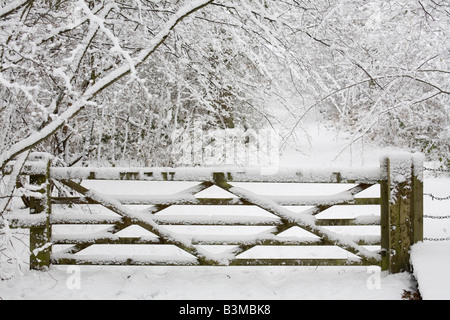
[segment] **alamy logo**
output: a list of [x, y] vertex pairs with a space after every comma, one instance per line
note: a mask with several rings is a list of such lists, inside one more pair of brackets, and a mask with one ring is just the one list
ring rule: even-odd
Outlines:
[[250, 129], [203, 130], [198, 127], [188, 132], [174, 133], [174, 140], [176, 139], [180, 148], [174, 151], [177, 153], [178, 165], [211, 167], [212, 166], [225, 166], [256, 167], [270, 171], [277, 170], [279, 166], [279, 162], [280, 140], [279, 135], [276, 131], [267, 129], [256, 130]]
[[66, 285], [69, 290], [77, 290], [81, 289], [81, 271], [79, 267], [77, 266], [69, 266], [66, 271], [66, 273], [70, 274], [66, 281]]
[[367, 272], [369, 275], [366, 282], [367, 288], [371, 290], [378, 289], [376, 290], [381, 289], [381, 271], [379, 267], [375, 266], [370, 266], [367, 268]]

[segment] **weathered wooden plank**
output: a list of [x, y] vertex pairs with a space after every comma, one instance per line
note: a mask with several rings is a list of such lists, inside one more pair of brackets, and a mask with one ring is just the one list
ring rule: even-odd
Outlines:
[[[233, 240], [194, 240], [192, 243], [195, 245], [235, 245], [240, 246], [239, 253], [246, 251], [253, 247], [258, 245], [277, 246], [321, 246], [330, 245], [330, 243], [322, 241], [321, 239], [315, 240], [307, 240], [309, 239], [301, 240], [302, 239], [295, 240], [269, 239], [245, 240], [240, 241], [238, 240]], [[369, 241], [360, 240], [356, 242], [359, 246], [367, 245], [380, 245], [380, 241]]]
[[374, 217], [370, 219], [370, 220], [354, 218], [346, 219], [319, 219], [316, 221], [316, 225], [323, 226], [353, 226], [374, 225], [380, 225], [380, 218], [378, 217]]
[[59, 265], [92, 265], [117, 266], [121, 265], [126, 266], [197, 266], [201, 263], [195, 260], [152, 260], [151, 256], [147, 257], [143, 257], [139, 259], [135, 258], [121, 257], [97, 257], [99, 256], [91, 257], [78, 256], [71, 254], [53, 254], [51, 258], [52, 264]]
[[356, 169], [352, 168], [333, 169], [301, 168], [280, 168], [275, 174], [269, 175], [262, 174], [260, 170], [253, 168], [232, 167], [224, 168], [210, 168], [190, 167], [188, 168], [52, 168], [51, 173], [51, 178], [61, 180], [91, 179], [102, 180], [131, 180], [154, 181], [213, 181], [213, 176], [214, 172], [222, 172], [227, 178], [227, 180], [237, 182], [265, 182], [288, 183], [375, 183], [382, 178], [380, 170], [377, 168]]
[[383, 258], [382, 259], [382, 269], [394, 273], [405, 271], [411, 271], [410, 256], [410, 248], [414, 243], [423, 239], [423, 188], [421, 172], [423, 167], [422, 163], [416, 160], [414, 155], [404, 153], [398, 154], [393, 157], [386, 157], [381, 164], [382, 170], [386, 170], [387, 181], [381, 183], [381, 196], [382, 200], [381, 211], [381, 227]]
[[58, 237], [52, 237], [52, 243], [60, 245], [82, 245], [105, 244], [115, 245], [122, 244], [159, 244], [161, 243], [158, 238], [124, 237], [117, 237], [112, 234], [109, 236], [105, 235], [80, 237], [81, 236], [74, 237], [71, 235], [58, 235]]
[[[177, 196], [111, 196], [124, 205], [164, 205], [168, 206], [173, 205], [221, 205], [225, 206], [246, 205], [255, 205], [247, 201], [241, 199], [211, 198], [197, 198], [193, 196], [181, 195]], [[294, 196], [285, 197], [265, 195], [265, 197], [283, 206], [319, 206], [346, 205], [367, 205], [380, 204], [380, 198], [353, 198], [349, 196], [348, 200], [343, 200], [339, 199], [335, 196], [327, 196], [317, 197], [310, 199], [306, 196], [292, 197]], [[96, 202], [84, 197], [51, 197], [52, 204], [72, 204], [76, 205], [85, 204], [94, 204]]]
[[50, 219], [52, 225], [58, 224], [63, 225], [82, 225], [87, 224], [91, 225], [108, 224], [115, 224], [120, 222], [124, 219], [122, 217], [118, 217], [101, 215], [77, 214], [71, 214], [67, 215], [59, 214], [53, 214]]
[[11, 215], [7, 215], [4, 217], [8, 222], [10, 228], [42, 228], [46, 227], [48, 217], [47, 213], [43, 212], [39, 214], [37, 213], [25, 215], [17, 215], [13, 214]]
[[411, 194], [410, 186], [406, 183], [397, 184], [396, 197], [395, 202], [390, 204], [389, 220], [390, 222], [390, 270], [392, 273], [396, 273], [404, 271], [410, 271], [410, 259], [408, 251], [411, 246], [411, 231], [412, 227], [411, 214]]
[[354, 205], [380, 205], [381, 203], [381, 198], [355, 198], [353, 202]]
[[[56, 265], [109, 265], [114, 266], [118, 265], [131, 266], [159, 266], [163, 265], [176, 266], [195, 266], [202, 265], [202, 263], [194, 260], [166, 260], [152, 260], [151, 256], [147, 257], [143, 257], [139, 259], [135, 258], [119, 257], [112, 258], [104, 257], [86, 257], [67, 254], [62, 255], [54, 254], [51, 259], [52, 263]], [[361, 260], [332, 259], [235, 259], [230, 262], [228, 266], [363, 266], [374, 265]]]
[[[260, 169], [241, 167], [228, 167], [206, 168], [196, 167], [174, 168], [159, 167], [139, 168], [109, 168], [75, 167], [66, 168], [58, 167], [52, 167], [50, 171], [50, 178], [60, 180], [84, 180], [88, 179], [103, 180], [177, 181], [212, 181], [213, 172], [223, 172], [229, 181], [240, 182], [264, 182], [287, 183], [376, 183], [380, 180], [384, 179], [383, 172], [378, 168], [364, 168], [360, 169], [352, 168], [280, 168], [271, 175], [263, 174]], [[45, 174], [46, 168], [34, 162], [27, 162], [21, 174], [30, 175]], [[9, 174], [12, 170], [12, 164], [8, 164], [3, 171], [3, 174]]]
[[281, 266], [362, 266], [375, 265], [372, 263], [368, 263], [367, 261], [361, 260], [334, 259], [333, 259], [235, 259], [229, 264], [232, 266], [272, 266], [276, 265]]
[[70, 205], [68, 204], [74, 205], [91, 204], [95, 204], [95, 202], [91, 200], [84, 197], [51, 197], [51, 204], [64, 205]]
[[199, 218], [191, 217], [178, 217], [180, 218], [171, 217], [168, 219], [161, 217], [154, 216], [153, 220], [161, 226], [168, 225], [174, 225], [197, 226], [277, 226], [282, 225], [282, 222], [278, 220], [271, 220], [267, 219], [263, 220], [251, 219], [247, 219], [243, 217], [238, 220], [234, 219], [216, 219], [212, 218], [208, 220], [208, 219]]
[[[116, 237], [112, 234], [109, 236], [89, 236], [83, 237], [79, 236], [75, 237], [71, 235], [62, 235], [52, 238], [52, 243], [60, 245], [84, 245], [85, 247], [95, 244], [108, 244], [112, 245], [123, 244], [164, 244], [157, 238], [126, 237]], [[248, 250], [248, 246], [265, 245], [270, 246], [295, 246], [299, 245], [306, 246], [316, 246], [325, 245], [322, 241], [304, 240], [259, 239], [255, 240], [242, 239], [242, 240], [231, 239], [229, 240], [193, 240], [192, 245], [240, 245], [247, 246], [245, 250]]]
[[383, 272], [389, 270], [389, 263], [390, 241], [390, 231], [389, 212], [389, 208], [390, 190], [389, 183], [387, 180], [380, 182], [380, 192], [382, 201], [381, 206], [380, 216], [381, 230], [381, 246], [382, 250], [381, 252], [382, 260], [381, 264]]
[[309, 239], [276, 239], [273, 237], [263, 238], [259, 238], [251, 239], [233, 239], [209, 240], [196, 239], [191, 242], [195, 245], [231, 245], [240, 246], [240, 247], [236, 254], [238, 254], [258, 245], [277, 246], [296, 246], [300, 245], [305, 246], [314, 246], [327, 245], [320, 239], [315, 240]]
[[[44, 162], [46, 169], [46, 174], [32, 175], [30, 177], [30, 184], [35, 190], [33, 196], [30, 197], [30, 215], [45, 215], [45, 219], [42, 225], [30, 227], [30, 268], [34, 270], [38, 270], [42, 271], [47, 270], [50, 264], [51, 244], [51, 225], [49, 220], [51, 212], [50, 196], [51, 190], [49, 177], [50, 161], [48, 160]], [[36, 197], [36, 194], [41, 194], [41, 196]]]

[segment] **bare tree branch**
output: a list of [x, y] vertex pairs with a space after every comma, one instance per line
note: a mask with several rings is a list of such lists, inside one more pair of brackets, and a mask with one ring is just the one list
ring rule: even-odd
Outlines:
[[[0, 155], [0, 170], [3, 170], [7, 163], [12, 159], [23, 152], [32, 148], [49, 137], [63, 126], [67, 121], [75, 116], [98, 94], [111, 85], [130, 73], [130, 65], [127, 63], [111, 72], [91, 87], [87, 89], [85, 93], [79, 98], [63, 113], [57, 118], [47, 125], [40, 131], [32, 134], [28, 137], [13, 145], [7, 150]], [[169, 36], [172, 30], [185, 18], [213, 2], [213, 0], [196, 0], [181, 8], [163, 27], [160, 33], [156, 35], [150, 45], [144, 50], [134, 59], [136, 68], [150, 57], [165, 41]]]
[[35, 0], [17, 0], [1, 8], [0, 9], [0, 18], [3, 18], [12, 13], [29, 4], [33, 2]]

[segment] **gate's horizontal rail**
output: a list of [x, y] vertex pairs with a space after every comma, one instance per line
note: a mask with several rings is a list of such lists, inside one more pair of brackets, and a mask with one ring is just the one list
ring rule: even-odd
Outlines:
[[346, 218], [338, 219], [318, 219], [316, 220], [316, 224], [322, 226], [353, 226], [376, 225], [380, 225], [381, 218], [378, 216], [359, 216], [359, 217], [344, 219]]
[[[264, 236], [243, 236], [241, 237], [231, 236], [227, 238], [222, 236], [220, 240], [207, 238], [203, 238], [192, 239], [192, 245], [244, 245], [289, 246], [311, 246], [330, 245], [321, 239], [315, 239], [309, 238], [301, 239], [294, 237], [289, 237], [277, 238], [273, 235], [268, 235]], [[117, 245], [124, 244], [165, 244], [159, 238], [147, 237], [122, 237], [109, 233], [99, 233], [80, 236], [81, 235], [54, 235], [51, 240], [53, 244], [64, 245], [80, 245], [103, 244]], [[365, 236], [366, 239], [354, 239], [358, 245], [380, 245], [380, 236], [374, 236], [370, 237]]]
[[56, 224], [65, 225], [78, 225], [82, 224], [91, 225], [114, 224], [119, 223], [123, 221], [122, 217], [91, 214], [75, 214], [69, 213], [71, 214], [52, 214], [50, 217], [50, 223], [54, 225]]
[[154, 217], [153, 219], [158, 225], [165, 226], [177, 225], [192, 226], [280, 226], [285, 224], [280, 219], [275, 217], [274, 219], [270, 218], [250, 217], [216, 217], [212, 218], [196, 217], [181, 217], [171, 216], [170, 218], [160, 217]]
[[363, 266], [374, 265], [361, 260], [335, 259], [236, 259], [231, 262], [230, 265], [235, 266], [271, 266], [275, 265], [288, 266]]
[[[165, 244], [158, 238], [145, 238], [119, 237], [112, 234], [108, 235], [92, 235], [81, 237], [70, 235], [60, 235], [52, 237], [52, 244], [77, 245], [100, 244], [120, 245], [121, 244]], [[234, 238], [218, 240], [207, 239], [201, 240], [202, 239], [192, 241], [192, 245], [262, 245], [281, 246], [290, 245], [294, 246], [299, 245], [305, 246], [312, 245], [310, 246], [325, 245], [320, 239], [316, 240], [277, 240], [272, 237], [253, 239], [243, 237], [241, 240]]]
[[[170, 218], [160, 217], [154, 217], [154, 221], [160, 225], [184, 225], [211, 226], [215, 225], [226, 226], [258, 226], [256, 225], [265, 226], [281, 226], [285, 223], [280, 219], [277, 220], [268, 218], [264, 220], [253, 218], [237, 218], [223, 217], [223, 220], [219, 217], [212, 218], [206, 219], [208, 218], [183, 217], [171, 216]], [[361, 216], [356, 218], [316, 219], [316, 225], [323, 226], [349, 226], [380, 225], [380, 216]]]
[[[83, 224], [95, 225], [102, 224], [115, 224], [122, 221], [122, 217], [112, 217], [97, 215], [84, 215], [80, 214], [72, 215], [57, 215], [50, 215], [50, 220], [48, 221], [52, 224], [74, 224], [72, 225]], [[33, 215], [28, 214], [24, 215], [25, 214], [15, 215], [16, 214], [7, 215], [3, 218], [7, 219], [11, 228], [24, 228], [41, 227], [46, 225], [47, 221], [47, 215], [42, 213]]]
[[[218, 167], [202, 168], [198, 167], [180, 168], [101, 168], [84, 167], [76, 168], [70, 168], [50, 167], [50, 178], [60, 180], [94, 179], [97, 180], [131, 180], [154, 181], [213, 181], [213, 175], [216, 173], [224, 173], [227, 180], [235, 182], [261, 182], [284, 183], [376, 183], [379, 181], [387, 179], [386, 174], [378, 167], [368, 168], [280, 168], [270, 171], [266, 169], [239, 167]], [[47, 167], [41, 163], [31, 162], [27, 162], [22, 170], [22, 174], [27, 175], [33, 175], [46, 174]], [[11, 174], [13, 166], [12, 163], [3, 170], [3, 174]]]
[[[238, 199], [212, 198], [197, 198], [192, 195], [166, 196], [117, 196], [109, 196], [124, 205], [213, 205], [224, 205], [228, 206], [243, 205], [255, 205], [249, 202]], [[350, 193], [342, 193], [342, 194], [323, 196], [276, 196], [264, 195], [265, 198], [275, 202], [280, 205], [287, 206], [310, 206], [333, 205], [345, 205], [349, 204], [362, 205], [380, 204], [380, 198], [354, 198]], [[51, 199], [52, 204], [97, 204], [93, 200], [83, 197], [55, 197]]]
[[[159, 260], [151, 256], [147, 257], [133, 258], [128, 257], [100, 258], [97, 256], [75, 256], [71, 254], [60, 254], [52, 254], [51, 263], [57, 265], [65, 265], [69, 264], [76, 265], [110, 265], [114, 266], [119, 265], [131, 266], [129, 265], [146, 266], [157, 266], [161, 265], [168, 266], [188, 266], [203, 265], [207, 266], [212, 264], [203, 263], [194, 259], [178, 260]], [[281, 266], [360, 266], [373, 265], [362, 260], [352, 259], [235, 259], [229, 263], [229, 266], [272, 266], [276, 265]]]
[[80, 236], [78, 235], [53, 235], [51, 240], [53, 244], [64, 245], [80, 245], [103, 244], [109, 244], [113, 245], [124, 244], [160, 244], [161, 242], [159, 238], [144, 238], [138, 237], [132, 238], [128, 237], [126, 238], [122, 238], [116, 235], [109, 233], [111, 234], [100, 233], [102, 234], [93, 234]]
[[[224, 217], [218, 216], [213, 218], [209, 217], [197, 217], [173, 216], [167, 217], [157, 216], [153, 216], [153, 221], [160, 225], [174, 225], [207, 226], [280, 226], [284, 224], [280, 219], [274, 218], [244, 217]], [[122, 222], [123, 218], [119, 217], [99, 215], [73, 214], [64, 215], [57, 214], [49, 216], [51, 225], [99, 225], [116, 224]], [[380, 225], [380, 217], [376, 216], [361, 216], [353, 218], [329, 219], [324, 218], [316, 220], [316, 224], [320, 226], [352, 226], [375, 225]], [[4, 217], [8, 220], [10, 228], [27, 228], [45, 226], [47, 217], [43, 214], [37, 217], [31, 215], [9, 216]]]
[[144, 257], [140, 257], [139, 259], [123, 256], [119, 256], [108, 258], [101, 258], [97, 255], [93, 256], [77, 256], [72, 254], [60, 253], [56, 253], [51, 255], [51, 263], [57, 265], [65, 265], [69, 264], [74, 265], [125, 265], [129, 266], [133, 265], [142, 266], [191, 266], [200, 265], [200, 262], [194, 259], [176, 260], [170, 260], [158, 259], [153, 256]]
[[[316, 241], [312, 240], [303, 240], [305, 241], [297, 240], [277, 240], [270, 239], [266, 240], [259, 240], [255, 242], [249, 241], [223, 240], [200, 240], [192, 241], [193, 245], [256, 245], [279, 246], [284, 246], [289, 245], [296, 246], [300, 245], [305, 246], [312, 246], [329, 245], [329, 243], [321, 240], [320, 239]], [[360, 246], [369, 245], [380, 245], [380, 237], [374, 237], [371, 241], [361, 240], [356, 240], [355, 243]]]

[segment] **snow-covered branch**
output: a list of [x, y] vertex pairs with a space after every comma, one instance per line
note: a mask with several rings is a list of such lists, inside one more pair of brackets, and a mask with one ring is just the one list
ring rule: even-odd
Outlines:
[[9, 4], [4, 6], [5, 7], [0, 8], [0, 18], [3, 18], [28, 4], [32, 3], [35, 0], [16, 0], [18, 1], [13, 1], [13, 2]]
[[[0, 106], [5, 112], [0, 122], [4, 128], [1, 138], [0, 169], [11, 158], [45, 140], [39, 147], [67, 159], [69, 153], [80, 155], [87, 150], [96, 150], [85, 159], [113, 163], [130, 160], [146, 165], [176, 165], [176, 150], [180, 147], [173, 133], [193, 131], [195, 122], [202, 128], [260, 128], [268, 124], [280, 127], [285, 141], [295, 142], [295, 133], [313, 114], [321, 116], [340, 128], [381, 141], [417, 146], [413, 131], [429, 138], [416, 148], [429, 148], [430, 142], [439, 144], [444, 151], [448, 146], [447, 131], [435, 128], [449, 125], [441, 122], [448, 110], [449, 54], [446, 32], [449, 22], [448, 7], [439, 2], [421, 0], [387, 4], [381, 0], [333, 1], [268, 1], [232, 0], [132, 1], [125, 3], [113, 0], [93, 2], [79, 1], [49, 2], [9, 0], [0, 11], [3, 23], [0, 34], [0, 92], [4, 100]], [[65, 134], [69, 127], [78, 134]]]
[[[70, 107], [38, 132], [33, 133], [25, 139], [14, 144], [6, 150], [0, 155], [0, 167], [2, 170], [8, 162], [16, 156], [29, 149], [46, 139], [59, 129], [64, 126], [67, 121], [76, 115], [100, 92], [126, 75], [132, 70], [132, 66], [128, 62], [116, 68], [100, 79], [93, 85], [86, 90], [77, 100], [73, 101]], [[134, 58], [134, 65], [138, 66], [148, 59], [169, 36], [171, 31], [186, 17], [209, 4], [213, 0], [197, 0], [189, 3], [178, 10], [176, 14], [164, 24], [159, 33], [151, 40], [149, 44], [138, 56]]]

